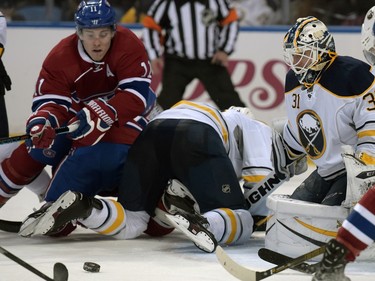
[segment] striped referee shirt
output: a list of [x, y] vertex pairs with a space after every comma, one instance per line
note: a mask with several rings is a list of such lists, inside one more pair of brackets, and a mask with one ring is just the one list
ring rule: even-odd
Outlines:
[[239, 26], [237, 13], [228, 0], [156, 0], [150, 8], [143, 22], [144, 27], [143, 32], [143, 40], [149, 56], [150, 60], [161, 57], [163, 53], [176, 56], [187, 59], [196, 59], [203, 60], [212, 58], [216, 51], [220, 50], [230, 54], [233, 52], [238, 33]]
[[0, 12], [0, 58], [1, 58], [4, 51], [5, 46], [6, 42], [7, 30], [7, 24], [6, 19], [2, 12]]

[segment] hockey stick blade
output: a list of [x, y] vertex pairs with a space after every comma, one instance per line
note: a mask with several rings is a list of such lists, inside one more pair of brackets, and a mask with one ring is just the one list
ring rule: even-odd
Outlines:
[[22, 223], [22, 221], [16, 221], [0, 220], [0, 230], [2, 231], [14, 233], [18, 233], [21, 227]]
[[[0, 138], [0, 145], [3, 144], [7, 144], [9, 143], [23, 141], [29, 139], [31, 136], [27, 134], [23, 134], [25, 135], [20, 135], [12, 137], [2, 138]], [[63, 127], [55, 129], [55, 133], [58, 135], [59, 134], [63, 134], [75, 131], [78, 127], [80, 125], [76, 124], [73, 124], [66, 127]]]
[[59, 281], [67, 281], [68, 279], [69, 273], [65, 265], [61, 263], [57, 262], [59, 263], [55, 263], [54, 268], [54, 279], [52, 280]]
[[37, 269], [26, 262], [19, 258], [2, 247], [0, 247], [0, 253], [12, 260], [20, 265], [38, 276], [44, 280], [51, 281], [64, 281], [68, 280], [68, 271], [64, 264], [58, 263], [56, 263], [54, 267], [54, 277], [53, 279], [49, 277]]
[[[265, 261], [272, 263], [276, 265], [281, 265], [285, 263], [289, 262], [293, 260], [293, 258], [276, 252], [269, 249], [264, 248], [260, 248], [258, 252], [258, 256]], [[315, 273], [318, 268], [320, 264], [321, 263], [309, 264], [305, 262], [303, 262], [295, 266], [291, 267], [291, 269], [304, 273], [308, 274], [312, 274]]]
[[273, 275], [280, 272], [295, 266], [299, 264], [323, 253], [325, 249], [325, 246], [319, 248], [315, 250], [300, 256], [290, 261], [267, 270], [261, 271], [245, 267], [237, 263], [227, 255], [227, 253], [219, 246], [217, 246], [216, 255], [221, 265], [232, 275], [238, 279], [242, 281], [256, 281], [264, 279]]

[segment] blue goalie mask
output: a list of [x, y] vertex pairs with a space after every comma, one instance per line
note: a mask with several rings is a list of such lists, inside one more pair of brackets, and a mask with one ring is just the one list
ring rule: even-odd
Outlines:
[[106, 0], [90, 0], [86, 1], [82, 1], [79, 5], [77, 10], [75, 14], [75, 21], [77, 29], [108, 27], [106, 26], [112, 27], [114, 31], [116, 28], [116, 18], [114, 9], [111, 6]]
[[304, 85], [308, 88], [312, 86], [319, 78], [322, 72], [331, 60], [337, 55], [335, 51], [335, 44], [332, 36], [328, 31], [327, 27], [319, 20], [314, 17], [310, 16], [303, 18], [299, 18], [296, 23], [287, 33], [284, 38], [283, 50], [284, 52], [284, 59], [287, 65], [291, 67], [300, 83]]

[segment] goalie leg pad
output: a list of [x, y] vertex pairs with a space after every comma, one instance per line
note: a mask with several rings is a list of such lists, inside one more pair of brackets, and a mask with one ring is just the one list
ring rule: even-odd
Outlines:
[[[349, 214], [349, 210], [341, 206], [329, 206], [292, 199], [288, 195], [278, 194], [274, 194], [267, 198], [267, 205], [270, 210], [270, 218], [267, 222], [267, 227], [265, 241], [265, 246], [272, 250], [292, 257], [296, 257], [315, 249], [323, 245], [336, 236], [338, 230]], [[361, 253], [357, 260], [375, 260], [375, 245]]]

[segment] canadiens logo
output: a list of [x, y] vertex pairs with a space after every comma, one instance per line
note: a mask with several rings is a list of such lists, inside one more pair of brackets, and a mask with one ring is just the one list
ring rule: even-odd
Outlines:
[[43, 155], [47, 157], [48, 158], [54, 158], [56, 156], [56, 152], [54, 150], [50, 149], [43, 149]]
[[315, 112], [311, 111], [303, 111], [297, 116], [297, 120], [299, 136], [301, 143], [304, 147], [307, 154], [313, 159], [317, 159], [321, 157], [325, 150], [326, 146], [326, 142], [323, 129], [321, 120]]

